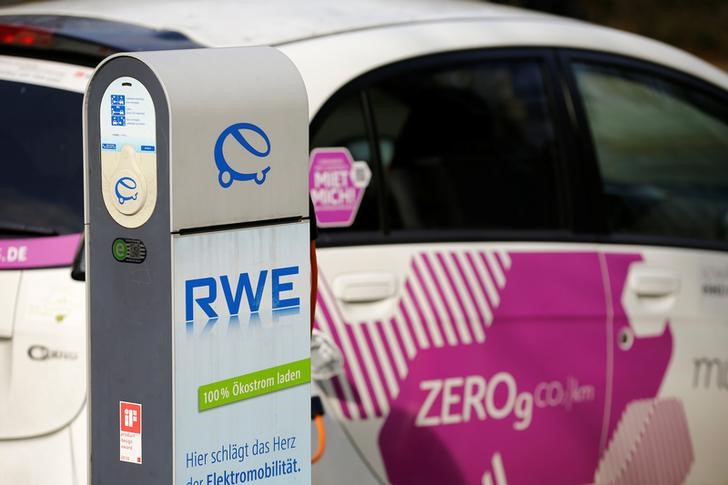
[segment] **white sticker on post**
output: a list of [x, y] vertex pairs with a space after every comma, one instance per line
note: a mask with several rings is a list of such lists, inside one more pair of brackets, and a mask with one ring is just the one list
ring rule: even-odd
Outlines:
[[136, 228], [145, 223], [151, 216], [156, 203], [157, 191], [156, 173], [157, 169], [156, 118], [154, 102], [147, 88], [135, 78], [126, 76], [115, 79], [105, 90], [100, 108], [100, 135], [102, 186], [103, 199], [109, 214], [121, 225], [128, 228]]
[[142, 464], [142, 405], [138, 403], [119, 401], [119, 408], [120, 438], [120, 461], [129, 463]]

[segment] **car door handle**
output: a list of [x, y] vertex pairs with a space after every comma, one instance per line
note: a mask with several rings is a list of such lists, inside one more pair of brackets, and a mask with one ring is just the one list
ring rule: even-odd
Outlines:
[[678, 292], [680, 287], [680, 280], [678, 276], [670, 271], [653, 268], [642, 268], [635, 271], [630, 275], [629, 282], [629, 288], [639, 297], [648, 298], [663, 297], [672, 295]]
[[333, 281], [333, 293], [340, 300], [347, 303], [369, 303], [379, 301], [394, 296], [397, 291], [397, 279], [394, 274], [386, 272], [364, 272], [339, 275]]

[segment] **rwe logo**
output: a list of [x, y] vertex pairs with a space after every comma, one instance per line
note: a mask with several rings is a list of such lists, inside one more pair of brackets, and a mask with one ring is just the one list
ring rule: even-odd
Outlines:
[[[185, 319], [188, 323], [194, 320], [196, 307], [202, 310], [208, 319], [216, 319], [220, 315], [235, 316], [242, 312], [257, 314], [260, 310], [264, 294], [271, 300], [267, 303], [274, 313], [300, 307], [300, 299], [295, 288], [296, 277], [300, 272], [298, 266], [288, 266], [261, 270], [256, 272], [243, 272], [232, 278], [227, 275], [190, 279], [185, 281]], [[218, 303], [218, 289], [222, 291], [224, 303]]]

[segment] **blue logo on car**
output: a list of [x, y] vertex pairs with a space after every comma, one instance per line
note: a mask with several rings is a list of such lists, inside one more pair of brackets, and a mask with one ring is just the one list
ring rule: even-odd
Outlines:
[[137, 182], [132, 178], [127, 176], [123, 176], [116, 181], [115, 188], [115, 194], [118, 199], [120, 205], [123, 205], [126, 201], [131, 200], [136, 200], [138, 196], [138, 192], [136, 192], [137, 186]]
[[[252, 172], [240, 171], [234, 170], [225, 158], [223, 151], [223, 146], [226, 140], [231, 137], [247, 152], [257, 158], [265, 158], [270, 154], [271, 148], [270, 140], [265, 132], [259, 127], [251, 123], [236, 123], [226, 128], [219, 136], [215, 144], [214, 151], [215, 163], [219, 173], [218, 178], [219, 184], [224, 188], [230, 187], [234, 181], [245, 181], [254, 180], [256, 184], [261, 185], [265, 183], [267, 175], [271, 168], [269, 165], [261, 170]], [[265, 144], [264, 150], [260, 150], [252, 145], [245, 137], [244, 132], [250, 132], [256, 134]], [[232, 164], [237, 167], [237, 164]]]

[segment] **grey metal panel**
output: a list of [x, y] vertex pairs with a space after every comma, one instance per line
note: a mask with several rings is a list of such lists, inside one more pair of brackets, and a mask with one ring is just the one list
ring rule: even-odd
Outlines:
[[[227, 49], [203, 49], [176, 51], [136, 53], [135, 57], [148, 64], [162, 81], [171, 108], [170, 131], [172, 138], [172, 231], [217, 225], [308, 216], [308, 105], [305, 86], [294, 64], [278, 50], [266, 47]], [[227, 188], [220, 187], [213, 151], [218, 137], [229, 126], [243, 122], [256, 124], [269, 136], [271, 151], [264, 159], [253, 156], [232, 144], [229, 162], [238, 171], [252, 170], [268, 164], [271, 168], [263, 185], [251, 181], [237, 181]]]
[[[123, 56], [101, 66], [92, 79], [84, 105], [84, 115], [87, 128], [86, 142], [88, 264], [87, 275], [89, 302], [90, 441], [91, 457], [91, 484], [172, 484], [172, 422], [172, 362], [171, 241], [169, 231], [170, 208], [169, 179], [169, 110], [165, 94], [160, 83], [148, 67], [136, 59]], [[147, 223], [136, 229], [127, 229], [116, 223], [107, 212], [101, 192], [99, 113], [102, 94], [110, 82], [123, 75], [132, 76], [144, 83], [154, 100], [156, 108], [158, 201], [154, 212]], [[141, 465], [119, 462], [119, 404], [121, 400], [142, 403], [143, 461]], [[140, 264], [118, 263], [111, 254], [112, 242], [117, 236], [143, 240], [147, 250], [146, 260]]]

